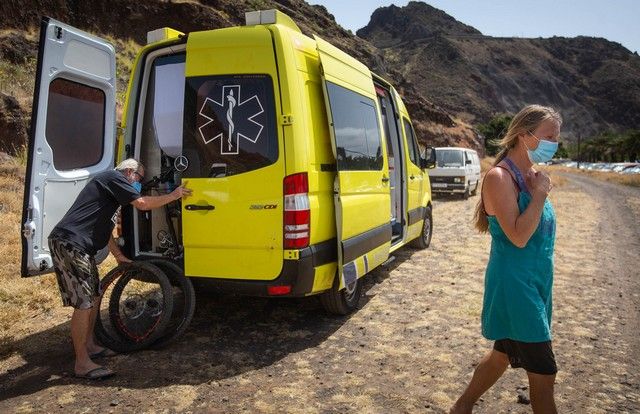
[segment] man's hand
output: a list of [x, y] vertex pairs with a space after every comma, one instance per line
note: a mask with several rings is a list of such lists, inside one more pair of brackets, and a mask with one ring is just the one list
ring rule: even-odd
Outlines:
[[192, 194], [192, 190], [191, 190], [187, 188], [186, 189], [187, 181], [185, 181], [171, 193], [171, 194], [175, 200], [176, 198], [176, 200], [181, 198], [190, 196]]
[[118, 264], [129, 263], [133, 262], [132, 261], [122, 254], [118, 255], [114, 255], [115, 258]]

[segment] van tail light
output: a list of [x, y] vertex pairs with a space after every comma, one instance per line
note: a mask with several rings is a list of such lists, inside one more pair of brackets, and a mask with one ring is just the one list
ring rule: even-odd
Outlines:
[[284, 182], [284, 249], [297, 249], [309, 246], [310, 232], [310, 205], [308, 191], [308, 178], [307, 173], [301, 173], [290, 175], [285, 177]]
[[286, 295], [291, 293], [291, 286], [289, 285], [279, 285], [275, 286], [268, 286], [267, 290], [268, 294], [268, 295], [273, 296]]

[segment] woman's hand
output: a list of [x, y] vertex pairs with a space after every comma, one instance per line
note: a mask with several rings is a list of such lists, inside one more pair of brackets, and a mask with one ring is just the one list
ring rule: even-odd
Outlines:
[[537, 171], [533, 177], [531, 177], [531, 189], [533, 197], [537, 196], [543, 198], [543, 199], [547, 197], [553, 187], [550, 179], [548, 175], [541, 171]]

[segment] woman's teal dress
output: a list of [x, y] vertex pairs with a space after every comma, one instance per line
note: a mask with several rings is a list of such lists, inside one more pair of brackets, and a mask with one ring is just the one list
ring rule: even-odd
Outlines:
[[[552, 295], [555, 230], [555, 214], [551, 204], [547, 198], [542, 213], [540, 223], [524, 248], [519, 248], [510, 241], [501, 228], [495, 216], [488, 216], [489, 229], [492, 239], [490, 257], [485, 276], [485, 288], [482, 315], [482, 335], [489, 340], [510, 339], [523, 342], [542, 342], [551, 341]], [[524, 212], [531, 199], [522, 175], [513, 162], [507, 158], [505, 160], [514, 173], [519, 188], [518, 203], [520, 213]]]

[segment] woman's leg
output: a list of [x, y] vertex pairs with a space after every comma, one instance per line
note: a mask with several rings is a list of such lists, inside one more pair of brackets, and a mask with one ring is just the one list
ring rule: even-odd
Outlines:
[[492, 349], [487, 355], [485, 355], [476, 368], [471, 381], [464, 392], [450, 410], [450, 413], [471, 413], [474, 404], [502, 375], [510, 363], [507, 354]]
[[532, 408], [534, 413], [545, 413], [553, 414], [557, 413], [554, 397], [554, 392], [555, 374], [550, 375], [534, 374], [536, 373], [527, 372], [529, 380], [530, 397]]

